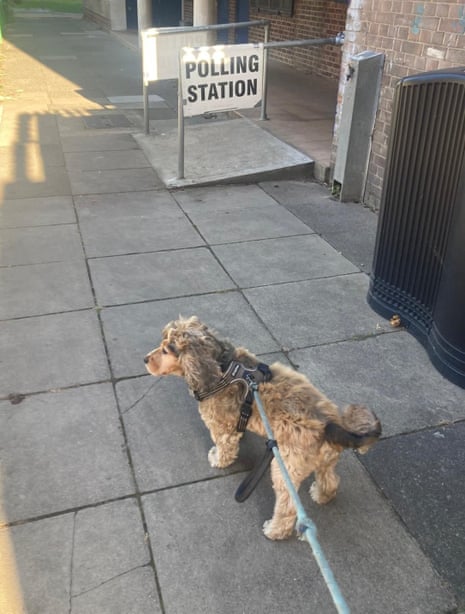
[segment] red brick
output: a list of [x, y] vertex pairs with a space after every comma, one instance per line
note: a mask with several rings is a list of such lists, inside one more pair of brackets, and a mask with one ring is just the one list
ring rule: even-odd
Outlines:
[[420, 43], [413, 42], [407, 41], [403, 41], [401, 47], [402, 52], [413, 55], [420, 55], [422, 50], [422, 44]]
[[441, 17], [448, 17], [449, 13], [449, 5], [447, 4], [436, 4], [436, 16]]
[[438, 29], [443, 32], [457, 32], [457, 27], [458, 23], [456, 19], [451, 19], [441, 18], [439, 21], [439, 27]]
[[447, 49], [446, 54], [446, 60], [453, 64], [460, 65], [465, 65], [465, 49]]

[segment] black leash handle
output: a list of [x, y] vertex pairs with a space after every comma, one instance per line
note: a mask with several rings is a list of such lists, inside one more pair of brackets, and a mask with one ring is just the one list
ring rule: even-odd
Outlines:
[[235, 500], [240, 503], [244, 502], [254, 490], [268, 468], [273, 458], [273, 448], [277, 446], [277, 442], [270, 439], [266, 441], [266, 451], [261, 461], [247, 476], [239, 486], [235, 494]]

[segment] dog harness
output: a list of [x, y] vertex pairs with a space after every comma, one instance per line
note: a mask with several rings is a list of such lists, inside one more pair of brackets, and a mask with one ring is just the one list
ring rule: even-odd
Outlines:
[[263, 382], [267, 382], [272, 378], [272, 374], [268, 364], [260, 363], [253, 369], [246, 368], [240, 361], [232, 360], [223, 371], [223, 375], [217, 384], [209, 390], [200, 393], [196, 391], [193, 392], [194, 396], [198, 401], [202, 401], [214, 395], [228, 386], [234, 383], [238, 383], [242, 385], [244, 389], [244, 394], [238, 423], [236, 428], [238, 432], [244, 432], [252, 412], [252, 407], [254, 399], [252, 384], [258, 385]]

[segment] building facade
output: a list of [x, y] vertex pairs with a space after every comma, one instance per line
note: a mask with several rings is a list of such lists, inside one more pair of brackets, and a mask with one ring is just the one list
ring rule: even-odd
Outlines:
[[337, 148], [338, 124], [344, 96], [345, 79], [344, 75], [351, 56], [367, 49], [385, 53], [385, 63], [377, 115], [373, 135], [371, 153], [363, 202], [374, 208], [379, 208], [391, 122], [392, 106], [396, 83], [403, 77], [422, 72], [461, 66], [465, 68], [465, 1], [461, 0], [447, 2], [432, 0], [423, 1], [401, 0], [352, 0], [347, 12], [346, 37], [343, 52], [333, 147], [333, 154]]
[[[273, 57], [302, 71], [338, 81], [339, 85], [332, 154], [334, 164], [338, 143], [338, 132], [350, 59], [354, 55], [367, 50], [385, 53], [385, 62], [366, 181], [362, 201], [376, 210], [380, 203], [391, 121], [392, 106], [396, 83], [404, 76], [437, 69], [465, 66], [465, 0], [187, 0], [182, 1], [182, 23], [189, 24], [195, 21], [196, 7], [201, 6], [205, 14], [215, 15], [214, 20], [221, 23], [269, 18], [271, 23], [270, 40], [275, 41], [330, 37], [344, 30], [346, 35], [344, 46], [304, 47], [272, 50]], [[138, 0], [84, 0], [87, 15], [114, 29], [125, 29], [129, 5]], [[250, 28], [248, 33], [228, 31], [227, 42], [244, 42], [244, 35], [249, 41], [262, 40], [262, 30]], [[158, 3], [159, 15], [165, 5], [173, 7], [173, 0], [151, 0]]]

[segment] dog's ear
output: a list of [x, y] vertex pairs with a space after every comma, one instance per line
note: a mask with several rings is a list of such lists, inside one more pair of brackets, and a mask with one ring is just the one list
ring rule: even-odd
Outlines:
[[221, 378], [222, 374], [221, 369], [216, 359], [216, 354], [217, 348], [213, 338], [208, 333], [208, 329], [202, 325], [202, 329], [194, 328], [190, 328], [187, 330], [180, 331], [170, 339], [176, 348], [179, 363], [183, 371], [187, 383], [190, 389], [199, 392], [208, 390]]

